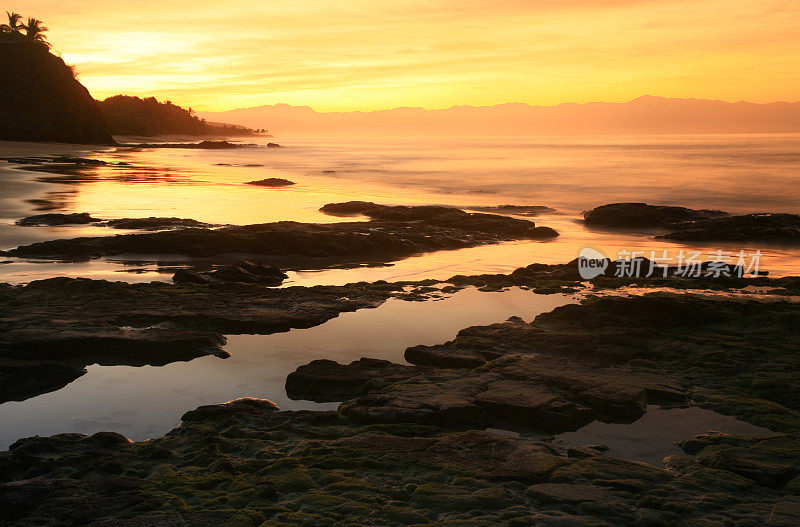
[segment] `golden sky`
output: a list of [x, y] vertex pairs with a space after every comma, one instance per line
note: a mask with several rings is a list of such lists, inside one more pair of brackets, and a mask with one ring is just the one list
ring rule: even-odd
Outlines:
[[279, 103], [311, 106], [320, 111], [372, 110], [406, 106], [441, 108], [462, 104], [484, 105], [513, 102], [548, 105], [564, 102], [625, 101], [645, 94], [762, 102], [800, 99], [800, 0], [245, 0], [205, 2], [198, 0], [20, 0], [12, 9], [45, 20], [54, 50], [78, 68], [81, 80], [97, 99], [120, 93], [156, 97], [201, 110], [212, 111]]

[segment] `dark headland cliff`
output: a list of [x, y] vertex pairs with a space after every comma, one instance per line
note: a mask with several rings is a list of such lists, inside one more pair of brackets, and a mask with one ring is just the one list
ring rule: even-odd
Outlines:
[[73, 71], [61, 58], [54, 55], [41, 43], [16, 40], [8, 41], [0, 40], [0, 140], [19, 141], [45, 141], [96, 144], [110, 144], [114, 142], [110, 134], [104, 117], [90, 93], [75, 77]]

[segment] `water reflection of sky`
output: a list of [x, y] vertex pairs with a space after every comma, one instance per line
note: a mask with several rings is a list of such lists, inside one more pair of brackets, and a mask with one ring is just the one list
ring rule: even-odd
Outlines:
[[403, 363], [403, 353], [407, 347], [419, 344], [437, 344], [453, 338], [460, 329], [472, 325], [499, 322], [516, 315], [530, 321], [538, 314], [577, 300], [567, 295], [540, 295], [517, 289], [499, 293], [485, 293], [469, 288], [443, 300], [432, 302], [411, 302], [391, 299], [376, 309], [365, 309], [343, 314], [317, 327], [267, 335], [229, 335], [226, 350], [232, 354], [227, 360], [209, 356], [159, 367], [90, 366], [87, 373], [60, 390], [22, 401], [0, 404], [0, 450], [21, 437], [69, 432], [92, 433], [101, 430], [115, 430], [134, 440], [160, 436], [176, 425], [184, 412], [204, 404], [214, 404], [246, 396], [272, 399], [281, 409], [334, 409], [337, 403], [321, 404], [287, 399], [284, 388], [286, 376], [299, 366], [315, 359], [326, 358], [346, 363], [365, 357], [380, 358]]
[[[443, 278], [464, 273], [505, 272], [533, 262], [560, 263], [574, 259], [582, 247], [595, 247], [613, 258], [619, 251], [668, 251], [673, 255], [683, 248], [711, 253], [721, 249], [735, 252], [762, 249], [762, 267], [775, 275], [800, 274], [800, 250], [789, 248], [728, 245], [690, 246], [654, 240], [651, 235], [587, 230], [578, 221], [582, 210], [613, 201], [636, 201], [724, 209], [733, 212], [773, 211], [797, 212], [800, 190], [794, 183], [798, 174], [800, 135], [768, 135], [562, 138], [499, 138], [426, 141], [343, 141], [288, 142], [282, 149], [250, 148], [231, 150], [106, 150], [93, 156], [126, 166], [89, 168], [87, 180], [76, 183], [43, 182], [46, 174], [7, 169], [1, 165], [0, 246], [9, 247], [55, 238], [120, 234], [115, 230], [93, 227], [14, 227], [13, 220], [36, 212], [36, 204], [25, 200], [52, 200], [62, 207], [57, 212], [89, 212], [100, 218], [175, 216], [222, 224], [243, 224], [285, 220], [313, 222], [348, 221], [318, 213], [324, 203], [357, 199], [387, 203], [419, 204], [432, 203], [467, 206], [510, 204], [548, 205], [564, 214], [538, 217], [536, 222], [556, 228], [562, 235], [554, 242], [519, 242], [423, 255], [383, 268], [298, 273], [291, 277], [294, 284], [333, 283], [379, 279]], [[114, 260], [58, 265], [15, 261], [0, 268], [5, 281], [20, 282], [53, 275], [82, 276], [132, 281], [169, 279], [169, 274], [158, 272], [158, 265], [124, 266]], [[247, 181], [279, 176], [297, 182], [294, 186], [278, 189], [253, 187]], [[3, 155], [33, 155], [37, 146], [9, 143], [0, 148]], [[47, 145], [38, 149], [50, 153], [61, 153], [65, 146]]]

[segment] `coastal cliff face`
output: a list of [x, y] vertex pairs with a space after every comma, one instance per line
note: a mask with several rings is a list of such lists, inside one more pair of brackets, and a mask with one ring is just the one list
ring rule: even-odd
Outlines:
[[23, 141], [47, 141], [92, 144], [110, 144], [114, 142], [110, 135], [103, 115], [87, 89], [75, 79], [71, 70], [62, 59], [53, 55], [41, 44], [25, 42], [0, 42], [0, 140]]

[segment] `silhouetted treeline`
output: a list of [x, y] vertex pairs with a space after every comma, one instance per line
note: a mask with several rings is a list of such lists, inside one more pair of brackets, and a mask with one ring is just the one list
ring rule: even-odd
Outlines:
[[23, 22], [23, 17], [19, 13], [6, 11], [8, 23], [0, 25], [0, 41], [5, 42], [34, 42], [49, 48], [50, 44], [47, 40], [45, 34], [49, 29], [43, 25], [42, 21], [32, 17], [27, 18], [27, 23]]
[[191, 108], [185, 109], [172, 103], [171, 101], [159, 102], [154, 97], [142, 98], [131, 96], [117, 95], [99, 102], [100, 108], [104, 115], [112, 134], [117, 135], [132, 135], [151, 136], [169, 134], [194, 135], [253, 135], [267, 132], [234, 125], [207, 122], [196, 116]]

